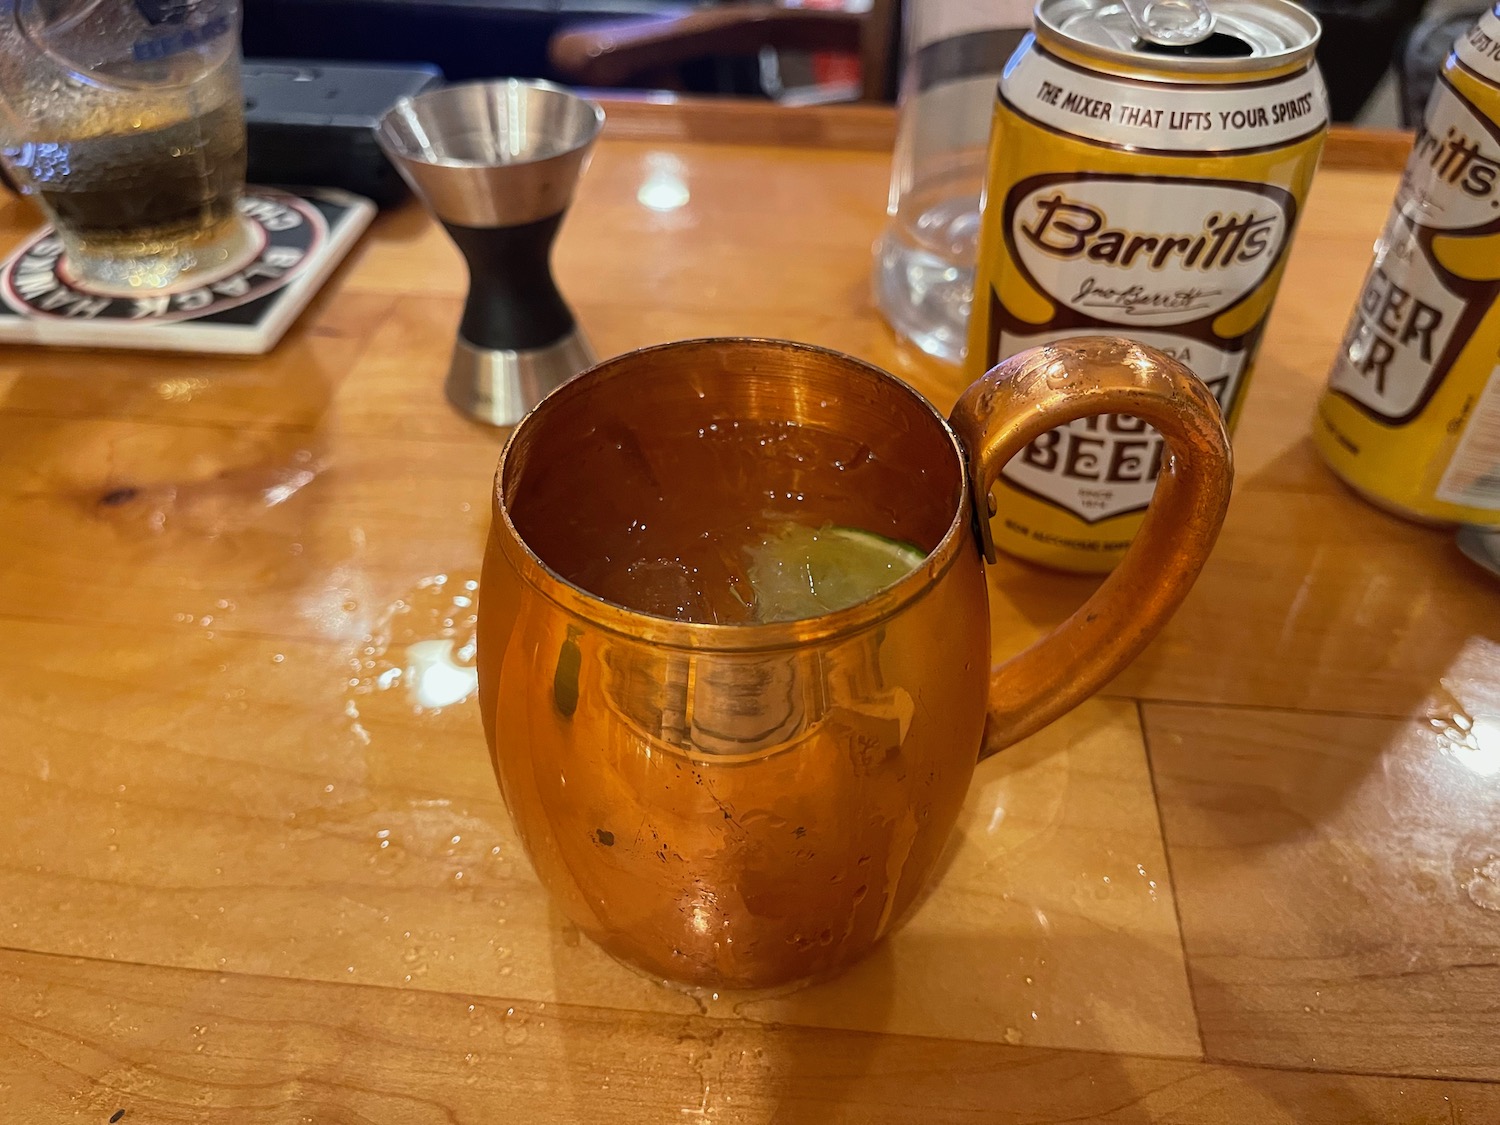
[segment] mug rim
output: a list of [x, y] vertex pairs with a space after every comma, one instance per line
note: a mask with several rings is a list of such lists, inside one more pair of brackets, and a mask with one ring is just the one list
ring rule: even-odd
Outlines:
[[[501, 451], [493, 481], [491, 537], [498, 522], [504, 529], [501, 549], [520, 580], [563, 610], [615, 634], [654, 645], [685, 650], [746, 653], [774, 651], [842, 637], [875, 627], [926, 595], [953, 565], [970, 534], [969, 473], [966, 452], [949, 422], [927, 398], [904, 380], [866, 361], [828, 347], [769, 337], [723, 336], [688, 338], [634, 349], [595, 364], [549, 393], [516, 424]], [[958, 472], [958, 488], [949, 523], [937, 545], [904, 577], [856, 605], [806, 618], [765, 623], [733, 624], [682, 621], [635, 610], [592, 593], [556, 572], [535, 552], [516, 527], [503, 500], [505, 475], [518, 437], [545, 414], [558, 409], [573, 395], [586, 393], [591, 383], [630, 376], [641, 361], [661, 352], [705, 345], [755, 348], [764, 351], [814, 354], [893, 386], [938, 427], [951, 450]]]

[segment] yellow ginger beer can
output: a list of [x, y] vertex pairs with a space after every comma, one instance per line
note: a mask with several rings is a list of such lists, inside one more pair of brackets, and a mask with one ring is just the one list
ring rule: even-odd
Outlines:
[[1431, 95], [1390, 214], [1317, 411], [1314, 429], [1317, 446], [1335, 472], [1368, 499], [1397, 513], [1429, 522], [1500, 526], [1500, 123], [1500, 17], [1496, 8], [1457, 41]]
[[[1186, 47], [1157, 48], [1139, 41], [1119, 0], [1039, 0], [1032, 31], [1008, 63], [1000, 83], [991, 136], [967, 355], [971, 378], [1019, 350], [1073, 336], [1102, 333], [1127, 336], [1171, 354], [1189, 366], [1215, 393], [1231, 430], [1240, 411], [1252, 366], [1328, 127], [1327, 95], [1313, 57], [1320, 26], [1310, 14], [1286, 0], [1210, 0], [1215, 30], [1205, 41]], [[1014, 555], [1069, 571], [1107, 571], [1116, 564], [1139, 527], [1167, 452], [1158, 433], [1128, 415], [1086, 418], [1042, 436], [1007, 465], [996, 488], [995, 543]]]

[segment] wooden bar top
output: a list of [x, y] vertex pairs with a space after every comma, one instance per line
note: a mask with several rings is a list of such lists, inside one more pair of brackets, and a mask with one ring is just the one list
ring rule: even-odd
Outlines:
[[[407, 668], [470, 636], [500, 433], [459, 418], [440, 390], [467, 280], [456, 252], [415, 204], [384, 214], [279, 347], [255, 360], [7, 347], [0, 356], [0, 1119], [10, 1122], [454, 1125], [587, 1123], [1090, 1122], [1196, 1125], [1500, 1123], [1500, 584], [1461, 556], [1450, 533], [1399, 522], [1353, 497], [1324, 468], [1310, 445], [1310, 415], [1392, 196], [1409, 136], [1336, 133], [1309, 201], [1235, 442], [1239, 479], [1225, 532], [1198, 585], [1166, 632], [1099, 698], [980, 767], [938, 884], [911, 921], [867, 960], [834, 982], [770, 997], [691, 995], [619, 967], [563, 920], [534, 879], [507, 820], [463, 673], [414, 695]], [[871, 246], [883, 225], [893, 120], [888, 110], [617, 102], [557, 247], [558, 279], [602, 356], [669, 339], [721, 334], [787, 337], [848, 351], [897, 373], [948, 410], [962, 387], [959, 374], [900, 345], [870, 307]], [[1094, 583], [1002, 559], [990, 572], [995, 653], [1014, 652], [1067, 615]], [[38, 221], [27, 203], [0, 206], [0, 245], [12, 245]]]

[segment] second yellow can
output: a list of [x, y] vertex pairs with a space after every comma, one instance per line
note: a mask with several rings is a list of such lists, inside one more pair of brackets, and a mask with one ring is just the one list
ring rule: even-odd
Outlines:
[[1500, 526], [1500, 217], [1500, 8], [1498, 4], [1455, 44], [1433, 90], [1398, 193], [1317, 412], [1314, 434], [1319, 449], [1333, 471], [1368, 499], [1399, 514], [1428, 523]]

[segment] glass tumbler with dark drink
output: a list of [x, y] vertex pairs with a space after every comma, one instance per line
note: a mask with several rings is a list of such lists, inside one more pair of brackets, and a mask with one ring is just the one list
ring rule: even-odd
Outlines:
[[252, 248], [249, 228], [236, 209], [245, 173], [245, 137], [238, 48], [239, 13], [236, 0], [0, 0], [0, 155], [18, 186], [46, 210], [64, 247], [66, 270], [83, 287], [107, 293], [149, 290], [207, 280], [235, 268]]

